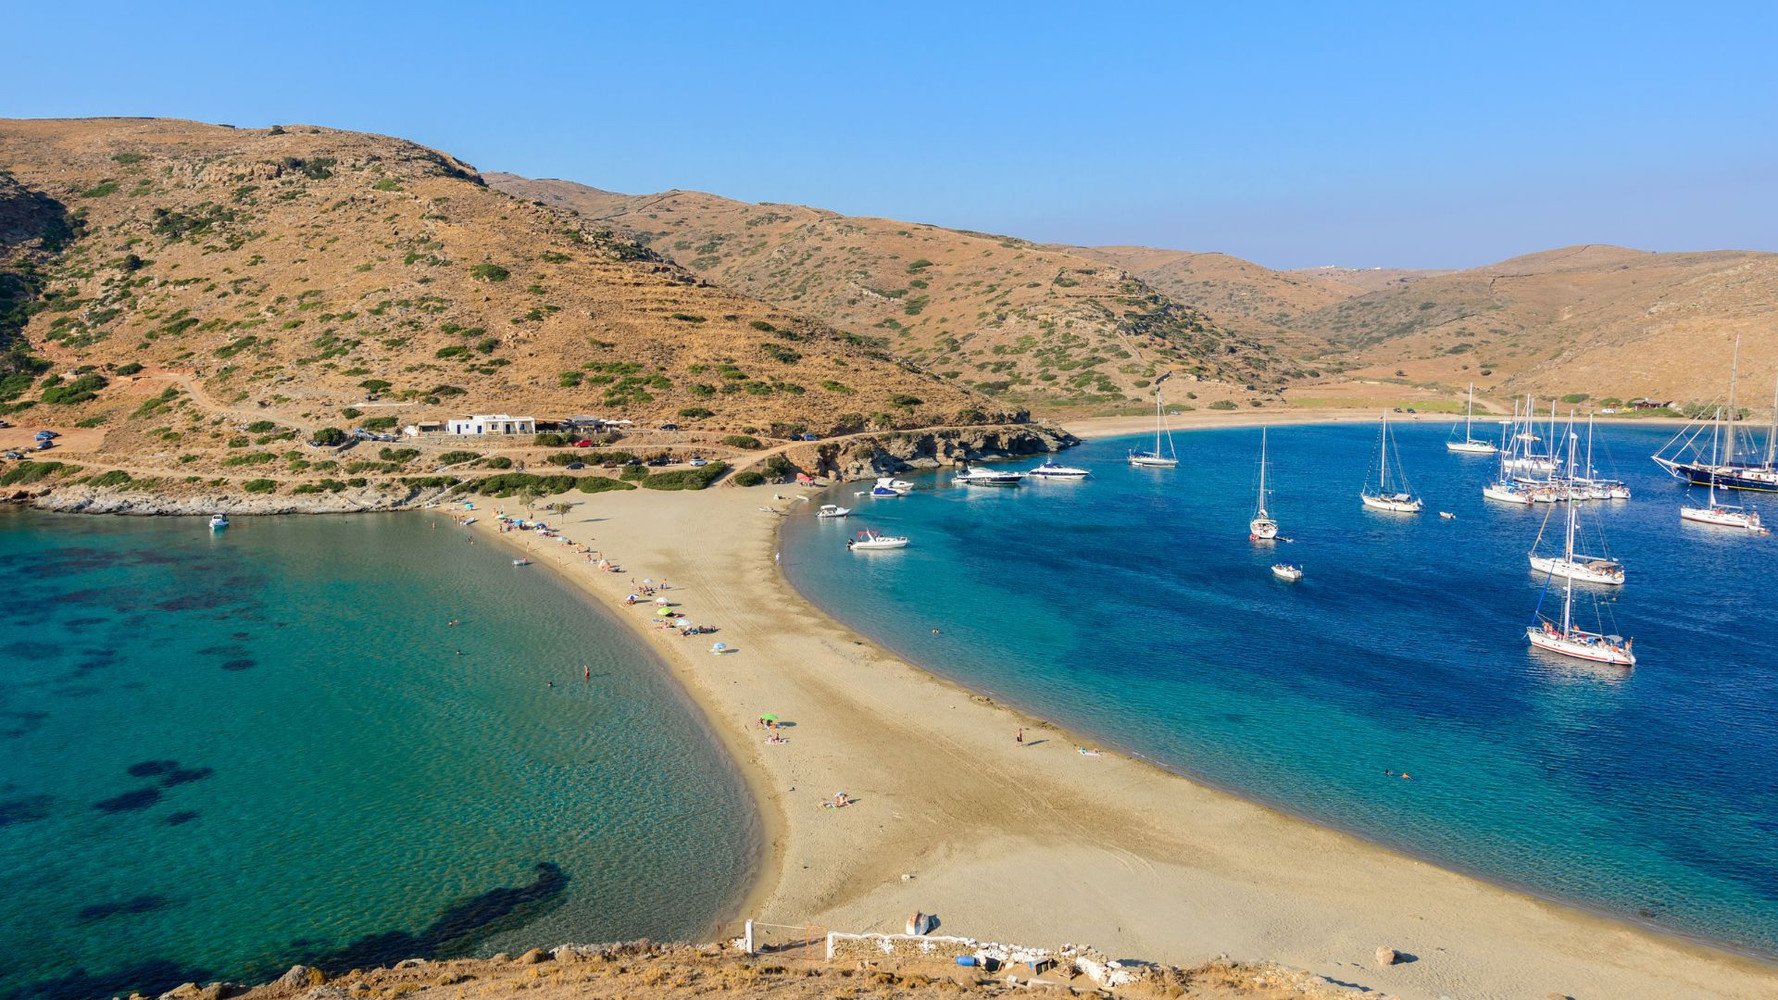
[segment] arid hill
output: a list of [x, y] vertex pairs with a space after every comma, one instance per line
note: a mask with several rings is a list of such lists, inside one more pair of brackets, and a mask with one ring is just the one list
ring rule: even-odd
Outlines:
[[1743, 402], [1764, 411], [1778, 367], [1778, 254], [1748, 252], [1652, 253], [1611, 246], [1589, 245], [1537, 253], [1470, 270], [1427, 276], [1344, 300], [1294, 318], [1293, 326], [1304, 335], [1327, 341], [1353, 377], [1391, 377], [1399, 369], [1408, 380], [1459, 387], [1471, 379], [1497, 395], [1530, 391], [1546, 396], [1575, 393], [1606, 397], [1709, 401], [1723, 396], [1735, 334], [1743, 334]]
[[576, 211], [589, 222], [612, 226], [711, 281], [870, 338], [930, 369], [1011, 402], [1049, 409], [1112, 408], [1140, 400], [1155, 374], [1176, 369], [1210, 383], [1200, 389], [1209, 399], [1268, 387], [1295, 373], [1256, 338], [1233, 333], [1194, 305], [1171, 297], [1117, 264], [1074, 251], [1007, 237], [779, 204], [752, 204], [691, 191], [625, 196], [570, 182], [489, 173], [489, 184], [524, 198]]
[[0, 349], [12, 349], [0, 401], [16, 419], [98, 429], [105, 437], [99, 455], [191, 471], [212, 469], [228, 458], [233, 424], [262, 421], [300, 431], [377, 419], [384, 424], [473, 412], [624, 417], [650, 424], [670, 419], [731, 431], [919, 426], [986, 419], [987, 398], [900, 364], [883, 348], [788, 311], [713, 286], [608, 229], [492, 190], [472, 168], [448, 155], [397, 139], [304, 126], [249, 130], [177, 120], [0, 121], [0, 230], [7, 271]]

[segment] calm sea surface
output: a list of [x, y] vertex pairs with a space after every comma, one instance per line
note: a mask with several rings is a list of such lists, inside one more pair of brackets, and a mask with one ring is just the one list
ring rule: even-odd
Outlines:
[[[1646, 460], [1671, 430], [1601, 427], [1594, 465], [1631, 483], [1634, 500], [1582, 504], [1582, 543], [1621, 557], [1630, 577], [1620, 593], [1581, 588], [1575, 614], [1584, 626], [1634, 637], [1640, 665], [1627, 672], [1531, 651], [1522, 636], [1544, 588], [1524, 559], [1548, 510], [1507, 507], [1480, 498], [1493, 460], [1447, 454], [1442, 424], [1399, 427], [1400, 457], [1428, 509], [1417, 517], [1363, 511], [1357, 494], [1377, 451], [1375, 426], [1280, 427], [1270, 434], [1274, 512], [1289, 543], [1249, 543], [1260, 431], [1220, 430], [1177, 435], [1183, 464], [1175, 471], [1132, 469], [1122, 459], [1133, 440], [1090, 442], [1063, 458], [1094, 469], [1092, 480], [997, 489], [951, 487], [948, 475], [913, 476], [923, 489], [908, 498], [872, 501], [840, 486], [828, 498], [857, 508], [844, 522], [796, 517], [787, 530], [783, 561], [797, 587], [832, 613], [920, 664], [1101, 740], [1294, 812], [1508, 884], [1770, 954], [1778, 946], [1778, 540], [1679, 522], [1683, 488]], [[866, 526], [912, 537], [901, 552], [847, 553], [842, 539]], [[1277, 582], [1268, 567], [1281, 559], [1303, 565], [1305, 581]], [[1774, 523], [1778, 503], [1739, 495]], [[1549, 527], [1559, 554], [1561, 509]]]
[[213, 538], [201, 520], [77, 517], [0, 510], [0, 589], [7, 613], [0, 638], [0, 933], [6, 945], [0, 997], [83, 997], [165, 989], [187, 980], [266, 978], [299, 961], [346, 969], [428, 954], [481, 954], [568, 942], [700, 934], [740, 892], [757, 858], [756, 816], [739, 779], [665, 672], [625, 630], [540, 569], [512, 567], [506, 551], [423, 514], [241, 519]]

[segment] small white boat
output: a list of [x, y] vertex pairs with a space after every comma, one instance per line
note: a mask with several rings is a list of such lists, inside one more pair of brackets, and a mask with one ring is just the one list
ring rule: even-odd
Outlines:
[[512, 560], [512, 565], [516, 567], [527, 566], [532, 564], [532, 560], [523, 557]]
[[1297, 582], [1303, 579], [1303, 572], [1300, 566], [1286, 563], [1280, 563], [1272, 565], [1271, 570], [1274, 576], [1286, 582]]
[[1005, 487], [1018, 486], [1023, 479], [1025, 473], [1011, 470], [995, 470], [966, 467], [953, 478], [955, 485]]
[[908, 537], [883, 535], [871, 530], [867, 529], [857, 533], [853, 539], [848, 539], [847, 548], [853, 551], [873, 551], [905, 548], [909, 543]]
[[1457, 519], [1455, 513], [1447, 511], [1440, 511], [1438, 516], [1442, 519], [1449, 520]]
[[842, 518], [847, 516], [851, 513], [851, 509], [832, 504], [824, 504], [819, 507], [816, 513], [817, 518]]
[[1092, 473], [1087, 469], [1057, 464], [1052, 460], [1046, 460], [1043, 464], [1027, 471], [1026, 475], [1034, 479], [1069, 480], [1079, 480], [1087, 477]]
[[913, 484], [907, 481], [890, 478], [878, 478], [868, 495], [877, 498], [888, 498], [905, 496], [913, 490]]
[[210, 530], [215, 531], [223, 530], [229, 527], [230, 522], [226, 515], [218, 513], [212, 516], [209, 520], [209, 526]]

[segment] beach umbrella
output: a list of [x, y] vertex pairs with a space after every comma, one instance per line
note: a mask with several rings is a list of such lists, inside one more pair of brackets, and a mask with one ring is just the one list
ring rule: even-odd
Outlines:
[[778, 721], [778, 717], [774, 714], [767, 713], [760, 716], [761, 721], [776, 722]]
[[654, 602], [658, 606], [664, 607], [668, 606], [669, 602], [667, 598], [663, 597], [657, 597]]
[[673, 611], [669, 608], [662, 607], [657, 610], [656, 614], [660, 617], [670, 617], [673, 615]]

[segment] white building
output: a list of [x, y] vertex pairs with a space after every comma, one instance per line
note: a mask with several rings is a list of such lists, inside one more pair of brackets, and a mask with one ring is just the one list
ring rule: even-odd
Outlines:
[[517, 417], [504, 414], [485, 415], [473, 415], [463, 418], [452, 419], [447, 422], [446, 432], [453, 435], [483, 435], [488, 434], [511, 435], [536, 434], [536, 422], [534, 417], [524, 416]]

